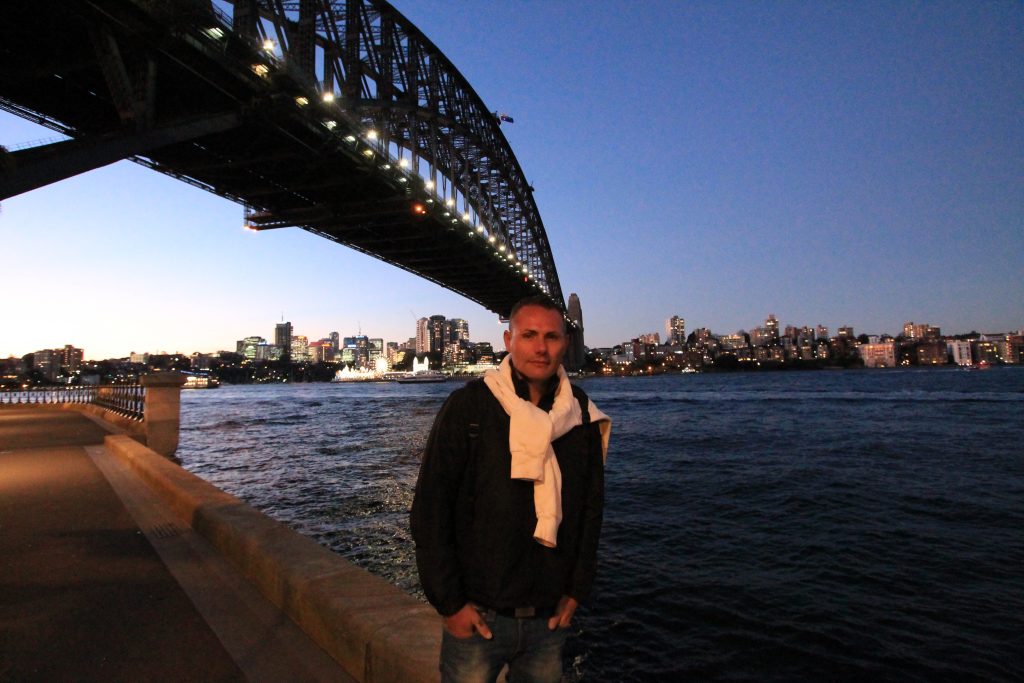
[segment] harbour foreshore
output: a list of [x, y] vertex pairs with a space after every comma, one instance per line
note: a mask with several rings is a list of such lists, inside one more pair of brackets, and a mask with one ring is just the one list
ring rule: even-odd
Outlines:
[[[136, 438], [82, 410], [6, 407], [0, 410], [0, 548], [14, 570], [0, 581], [7, 598], [3, 610], [4, 621], [13, 625], [0, 661], [0, 680], [35, 680], [57, 674], [124, 679], [149, 678], [153, 680], [198, 678], [224, 680], [315, 680], [425, 683], [438, 681], [439, 618], [432, 608], [199, 478], [140, 443]], [[104, 642], [96, 626], [105, 622], [135, 624], [114, 643]], [[82, 643], [73, 656], [86, 659], [59, 666], [62, 650], [33, 640]], [[138, 569], [125, 568], [124, 556], [140, 557]], [[307, 639], [313, 654], [299, 649], [296, 640]], [[89, 600], [89, 585], [104, 587]], [[153, 668], [145, 669], [146, 653], [152, 653]], [[125, 548], [103, 545], [115, 537]], [[78, 547], [62, 548], [70, 537]], [[162, 588], [153, 594], [154, 575]], [[257, 629], [246, 637], [235, 632]]]

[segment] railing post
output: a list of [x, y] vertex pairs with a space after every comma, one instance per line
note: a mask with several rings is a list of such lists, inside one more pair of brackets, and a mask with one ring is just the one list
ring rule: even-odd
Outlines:
[[163, 456], [171, 458], [175, 453], [179, 439], [180, 409], [180, 391], [186, 380], [184, 376], [177, 372], [161, 372], [141, 376], [141, 385], [145, 387], [144, 426], [147, 447]]

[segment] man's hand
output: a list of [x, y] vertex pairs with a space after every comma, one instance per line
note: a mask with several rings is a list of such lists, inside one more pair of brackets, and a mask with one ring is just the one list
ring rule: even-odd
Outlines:
[[488, 640], [492, 639], [492, 633], [481, 615], [472, 604], [468, 603], [453, 615], [444, 617], [444, 628], [456, 638], [464, 639], [469, 638], [473, 635], [474, 631], [479, 632], [481, 636]]
[[549, 619], [548, 624], [549, 631], [558, 628], [567, 628], [570, 624], [574, 614], [578, 606], [578, 602], [574, 599], [568, 596], [563, 596], [559, 602], [554, 615]]

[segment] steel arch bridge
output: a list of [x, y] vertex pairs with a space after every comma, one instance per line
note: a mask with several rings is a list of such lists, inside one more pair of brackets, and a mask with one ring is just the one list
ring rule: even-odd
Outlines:
[[6, 5], [0, 33], [0, 108], [59, 131], [67, 139], [22, 149], [0, 151], [0, 200], [126, 157], [244, 205], [247, 224], [257, 230], [296, 226], [423, 276], [506, 317], [516, 299], [544, 292], [565, 310], [565, 303], [549, 242], [530, 187], [500, 127], [500, 121], [439, 49], [385, 0], [172, 0], [37, 0]]

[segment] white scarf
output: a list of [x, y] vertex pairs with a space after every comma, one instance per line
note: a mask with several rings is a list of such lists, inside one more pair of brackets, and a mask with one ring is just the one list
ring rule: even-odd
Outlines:
[[[561, 473], [551, 443], [582, 423], [582, 412], [563, 367], [558, 368], [559, 383], [556, 390], [554, 404], [549, 412], [517, 396], [513, 382], [510, 356], [506, 356], [497, 370], [484, 373], [484, 381], [510, 418], [509, 446], [511, 454], [511, 478], [534, 481], [534, 502], [538, 520], [534, 534], [535, 540], [549, 548], [557, 545], [557, 530], [562, 518], [561, 491]], [[588, 406], [591, 421], [600, 423], [603, 453], [606, 459], [611, 426], [611, 419], [599, 410], [591, 401]]]

